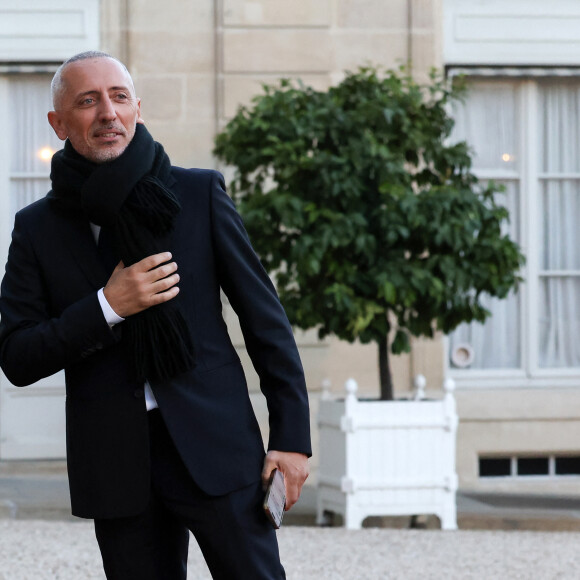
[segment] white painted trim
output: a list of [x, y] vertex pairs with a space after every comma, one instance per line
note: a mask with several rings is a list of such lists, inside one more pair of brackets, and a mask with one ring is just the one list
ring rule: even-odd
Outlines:
[[79, 52], [98, 49], [100, 44], [99, 27], [99, 19], [100, 13], [99, 0], [17, 0], [0, 0], [0, 60], [9, 61], [60, 62]]
[[542, 278], [555, 277], [575, 277], [580, 276], [580, 270], [542, 270], [538, 272], [538, 276]]
[[459, 65], [578, 65], [578, 55], [580, 51], [580, 3], [576, 0], [559, 0], [555, 3], [542, 0], [452, 0], [444, 0], [444, 39], [443, 54], [445, 63]]
[[484, 169], [480, 170], [473, 170], [477, 173], [477, 177], [481, 180], [508, 181], [517, 181], [520, 179], [520, 175], [518, 171], [510, 170], [488, 170]]
[[450, 77], [463, 76], [480, 76], [497, 78], [498, 77], [516, 77], [520, 78], [533, 77], [575, 77], [580, 76], [580, 68], [578, 67], [513, 67], [497, 66], [479, 67], [473, 67], [449, 66], [447, 75]]
[[526, 191], [526, 199], [521, 208], [523, 214], [526, 210], [527, 235], [524, 250], [529, 258], [526, 263], [526, 286], [526, 304], [524, 309], [526, 326], [522, 347], [526, 356], [525, 367], [532, 376], [538, 370], [539, 350], [539, 318], [538, 314], [539, 294], [539, 269], [540, 243], [537, 233], [540, 221], [538, 197], [538, 183], [537, 176], [539, 171], [537, 150], [538, 136], [538, 97], [537, 82], [530, 80], [525, 80], [522, 85], [525, 101], [525, 106], [522, 118], [522, 156], [525, 161], [525, 168], [523, 172], [522, 191]]
[[47, 176], [46, 172], [44, 173], [11, 173], [10, 179], [15, 181], [20, 180], [46, 180]]
[[558, 174], [546, 173], [539, 173], [538, 178], [541, 180], [580, 180], [580, 173], [562, 173]]
[[28, 64], [0, 63], [0, 74], [53, 74], [57, 70], [59, 65], [55, 64]]
[[[520, 287], [520, 299], [519, 303], [520, 311], [520, 362], [522, 370], [529, 367], [530, 330], [528, 312], [532, 303], [529, 293], [528, 281], [530, 276], [528, 260], [525, 264], [522, 269], [521, 275], [524, 280]], [[529, 170], [525, 157], [519, 152], [522, 159], [520, 166], [520, 178], [518, 192], [518, 222], [520, 237], [519, 242], [523, 252], [527, 257], [529, 250], [530, 230], [529, 221], [530, 217], [528, 213], [530, 204], [524, 202], [524, 198], [529, 182]], [[529, 116], [529, 104], [527, 100], [525, 90], [519, 86], [518, 101], [520, 113], [520, 148], [527, 137], [524, 117]]]
[[453, 372], [453, 377], [456, 382], [457, 391], [482, 390], [503, 390], [524, 389], [534, 390], [557, 389], [569, 389], [576, 390], [580, 389], [578, 377], [580, 374], [580, 368], [575, 375], [569, 377], [561, 376], [526, 378], [509, 378], [505, 377], [497, 378], [492, 378], [488, 376], [466, 377], [457, 377]]
[[451, 368], [450, 371], [454, 379], [459, 381], [474, 378], [480, 378], [490, 380], [512, 379], [521, 380], [526, 378], [527, 376], [524, 370], [516, 368], [508, 369], [461, 369]]
[[12, 398], [25, 398], [41, 396], [44, 397], [62, 397], [65, 395], [64, 376], [64, 372], [60, 372], [52, 377], [43, 379], [32, 385], [25, 387], [19, 387], [7, 386], [4, 391]]

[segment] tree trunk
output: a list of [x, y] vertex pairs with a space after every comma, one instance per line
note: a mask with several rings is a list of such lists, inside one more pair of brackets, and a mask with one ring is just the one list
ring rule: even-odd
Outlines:
[[379, 365], [380, 387], [380, 400], [393, 400], [393, 390], [392, 377], [389, 362], [389, 346], [387, 336], [385, 339], [378, 344], [379, 354]]

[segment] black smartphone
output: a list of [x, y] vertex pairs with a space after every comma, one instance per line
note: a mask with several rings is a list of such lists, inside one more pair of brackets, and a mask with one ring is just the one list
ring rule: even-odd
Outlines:
[[281, 525], [285, 510], [286, 495], [284, 476], [278, 469], [274, 469], [271, 475], [264, 499], [263, 508], [268, 518], [271, 522], [275, 529], [279, 529]]

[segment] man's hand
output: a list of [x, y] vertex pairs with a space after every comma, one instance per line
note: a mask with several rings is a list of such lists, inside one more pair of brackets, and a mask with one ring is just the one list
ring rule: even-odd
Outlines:
[[113, 272], [103, 291], [108, 303], [117, 315], [124, 318], [140, 312], [158, 304], [171, 300], [179, 293], [179, 289], [176, 285], [179, 281], [179, 276], [176, 272], [177, 266], [176, 262], [167, 263], [172, 257], [171, 253], [165, 252], [147, 257], [131, 266], [125, 268], [123, 262], [119, 263]]
[[272, 470], [278, 468], [284, 476], [286, 491], [286, 511], [290, 509], [296, 502], [300, 495], [302, 487], [309, 474], [309, 466], [307, 456], [301, 453], [274, 451], [269, 451], [265, 457], [262, 475], [262, 480], [264, 487], [268, 484]]

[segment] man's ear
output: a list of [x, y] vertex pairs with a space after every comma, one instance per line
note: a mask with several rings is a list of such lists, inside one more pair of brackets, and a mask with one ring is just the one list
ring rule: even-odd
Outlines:
[[141, 116], [141, 108], [140, 110], [141, 99], [139, 98], [137, 98], [137, 118], [136, 123], [141, 124], [145, 124], [145, 122], [143, 118]]
[[49, 111], [47, 117], [48, 115], [48, 121], [58, 137], [60, 139], [64, 141], [67, 137], [68, 133], [63, 124], [61, 117], [57, 111]]

